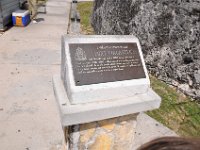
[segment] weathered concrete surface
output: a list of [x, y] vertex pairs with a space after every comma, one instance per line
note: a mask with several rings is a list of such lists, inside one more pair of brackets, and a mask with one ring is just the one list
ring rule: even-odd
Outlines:
[[125, 1], [117, 0], [95, 0], [94, 11], [92, 19], [94, 30], [99, 34], [132, 34], [139, 38], [144, 52], [146, 55], [146, 63], [148, 66], [150, 72], [159, 78], [175, 86], [188, 95], [197, 99], [200, 99], [200, 16], [200, 0], [175, 0], [177, 1], [169, 0], [123, 0]]
[[[141, 112], [149, 110], [153, 110], [160, 107], [161, 98], [151, 89], [142, 94], [136, 94], [125, 98], [113, 99], [105, 101], [99, 102], [95, 102], [75, 104], [75, 105], [70, 102], [68, 94], [67, 94], [63, 84], [63, 80], [61, 80], [60, 75], [61, 74], [57, 75], [54, 75], [53, 79], [53, 83], [54, 91], [58, 106], [59, 111], [60, 109], [61, 120], [62, 126], [69, 126], [79, 124], [87, 123], [111, 118], [118, 117]], [[110, 94], [112, 94], [111, 91]]]
[[[0, 149], [9, 150], [13, 149], [18, 150], [55, 150], [60, 149], [63, 139], [63, 134], [53, 92], [52, 83], [52, 75], [60, 71], [61, 36], [67, 32], [68, 17], [67, 13], [63, 14], [48, 14], [46, 15], [38, 15], [41, 21], [36, 24], [31, 24], [24, 28], [20, 28], [14, 27], [3, 34], [0, 38], [0, 114]], [[66, 4], [65, 11], [69, 12], [70, 4], [65, 0], [61, 1]], [[49, 3], [53, 2], [54, 4], [56, 0], [49, 0], [48, 4], [51, 5], [51, 9], [54, 9], [54, 5]]]

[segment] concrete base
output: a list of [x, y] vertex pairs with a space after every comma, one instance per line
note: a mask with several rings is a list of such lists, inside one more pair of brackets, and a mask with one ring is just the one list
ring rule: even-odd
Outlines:
[[68, 138], [66, 149], [71, 150], [124, 150], [133, 150], [134, 144], [134, 138], [136, 131], [136, 119], [138, 114], [131, 114], [133, 115], [122, 116], [124, 117], [119, 117], [111, 119], [84, 124], [79, 125], [71, 126], [66, 130], [65, 131], [65, 136], [67, 140]]
[[54, 90], [60, 112], [62, 124], [62, 126], [67, 126], [81, 124], [96, 121], [112, 118], [136, 113], [154, 109], [159, 108], [161, 100], [159, 96], [151, 89], [149, 89], [146, 93], [142, 94], [137, 94], [131, 97], [130, 97], [123, 99], [119, 99], [108, 101], [99, 102], [83, 104], [72, 105], [69, 100], [63, 85], [60, 75], [55, 75], [53, 78], [53, 82]]

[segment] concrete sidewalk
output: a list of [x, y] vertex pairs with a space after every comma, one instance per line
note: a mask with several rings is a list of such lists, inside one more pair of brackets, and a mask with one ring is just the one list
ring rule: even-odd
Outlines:
[[65, 0], [49, 0], [47, 3], [47, 14], [39, 14], [37, 18], [41, 21], [36, 24], [31, 23], [26, 28], [15, 27], [4, 33], [0, 38], [0, 115], [0, 149], [5, 150], [55, 150], [59, 149], [62, 144], [63, 136], [62, 130], [56, 105], [52, 85], [52, 75], [60, 71], [61, 35], [67, 33], [68, 18], [70, 7], [69, 1]]
[[162, 137], [171, 136], [177, 136], [177, 134], [173, 131], [163, 125], [155, 120], [144, 113], [140, 113], [137, 119], [138, 120], [136, 128], [136, 133], [134, 143], [134, 147], [133, 149], [135, 150], [141, 146], [142, 145], [154, 139]]
[[[5, 150], [57, 150], [61, 147], [63, 139], [63, 134], [61, 126], [52, 86], [52, 78], [53, 74], [57, 74], [60, 70], [61, 35], [67, 33], [70, 5], [70, 0], [48, 0], [47, 5], [47, 14], [41, 14], [37, 17], [40, 21], [36, 24], [31, 23], [28, 27], [22, 28], [14, 27], [5, 33], [0, 38], [0, 116], [0, 149]], [[145, 114], [140, 114], [138, 118], [138, 122], [135, 140], [135, 148], [148, 141], [154, 138], [163, 136], [176, 135], [176, 134]]]

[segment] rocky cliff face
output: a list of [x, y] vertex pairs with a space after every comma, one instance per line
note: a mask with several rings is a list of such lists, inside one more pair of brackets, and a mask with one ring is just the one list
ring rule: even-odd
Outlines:
[[92, 18], [92, 24], [97, 34], [133, 34], [139, 38], [145, 55], [146, 63], [150, 73], [155, 75], [162, 80], [176, 86], [185, 93], [193, 98], [200, 99], [200, 0], [96, 0], [94, 6], [94, 10]]

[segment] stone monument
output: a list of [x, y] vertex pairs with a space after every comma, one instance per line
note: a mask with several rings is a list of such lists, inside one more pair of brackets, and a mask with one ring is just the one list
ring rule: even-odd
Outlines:
[[62, 52], [61, 75], [55, 75], [53, 79], [54, 86], [54, 90], [60, 112], [62, 125], [64, 129], [69, 149], [124, 149], [131, 150], [134, 137], [134, 130], [136, 126], [137, 114], [144, 111], [156, 109], [160, 106], [161, 99], [151, 88], [148, 73], [145, 65], [141, 48], [139, 41], [137, 38], [131, 35], [127, 36], [96, 35], [70, 35], [62, 37]]

